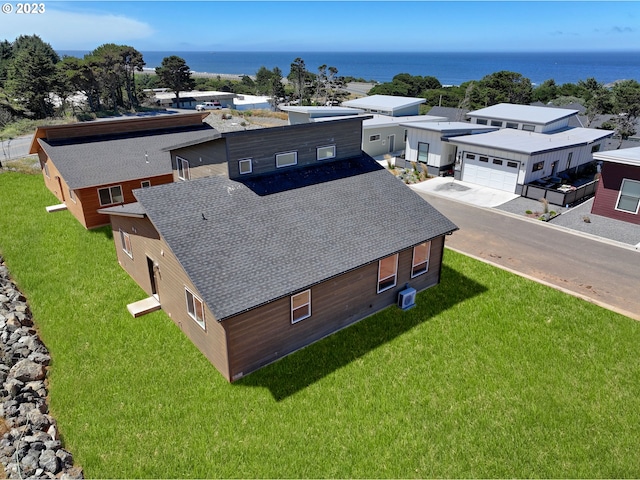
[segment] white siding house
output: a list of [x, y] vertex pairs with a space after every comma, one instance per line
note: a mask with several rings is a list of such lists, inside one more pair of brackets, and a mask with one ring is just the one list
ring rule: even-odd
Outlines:
[[569, 128], [569, 121], [580, 112], [577, 110], [526, 105], [519, 105], [503, 103], [470, 112], [466, 115], [470, 118], [471, 123], [483, 125], [541, 133], [548, 133], [557, 131], [561, 129]]
[[457, 146], [449, 141], [450, 137], [465, 135], [470, 135], [498, 130], [498, 127], [486, 127], [462, 122], [431, 121], [427, 122], [402, 123], [402, 126], [408, 130], [405, 152], [406, 161], [425, 163], [429, 174], [435, 176], [443, 174], [453, 174], [454, 165], [457, 154]]
[[612, 131], [583, 128], [577, 128], [546, 134], [505, 128], [487, 133], [450, 138], [450, 142], [458, 147], [458, 156], [455, 166], [455, 177], [465, 181], [520, 194], [524, 184], [546, 177], [553, 176], [589, 163], [593, 161], [593, 154], [601, 149], [607, 138], [613, 135]]
[[426, 98], [407, 97], [386, 95], [373, 95], [343, 102], [341, 106], [361, 109], [368, 113], [379, 114], [390, 116], [408, 116], [419, 115], [419, 109], [420, 105], [426, 103]]

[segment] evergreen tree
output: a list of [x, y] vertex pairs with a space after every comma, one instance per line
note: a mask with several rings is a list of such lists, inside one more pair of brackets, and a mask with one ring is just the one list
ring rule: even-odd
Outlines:
[[176, 101], [179, 101], [179, 95], [180, 91], [191, 91], [195, 86], [195, 82], [191, 75], [190, 69], [183, 58], [174, 55], [166, 57], [162, 60], [161, 66], [156, 68], [156, 73], [160, 79], [160, 84], [164, 87], [171, 89], [174, 93], [176, 97]]

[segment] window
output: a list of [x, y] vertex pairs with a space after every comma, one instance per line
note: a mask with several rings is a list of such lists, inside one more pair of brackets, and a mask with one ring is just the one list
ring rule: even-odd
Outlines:
[[151, 186], [151, 182], [148, 180], [144, 180], [146, 181], [141, 181], [141, 187], [143, 188], [147, 188]]
[[488, 123], [487, 119], [478, 119], [477, 118], [476, 123], [482, 125], [487, 125]]
[[125, 253], [131, 258], [133, 258], [131, 242], [129, 234], [120, 229], [119, 231], [121, 240], [122, 248]]
[[301, 320], [305, 319], [311, 316], [311, 293], [310, 289], [305, 291], [291, 296], [291, 324], [296, 323]]
[[569, 169], [571, 166], [572, 159], [573, 153], [574, 152], [569, 152], [568, 155], [567, 164], [566, 169]]
[[397, 277], [397, 268], [398, 254], [394, 254], [379, 261], [378, 280], [378, 287], [377, 292], [380, 293], [393, 287], [396, 285]]
[[119, 203], [123, 203], [123, 198], [121, 186], [117, 184], [117, 186], [108, 187], [106, 188], [98, 189], [99, 200], [101, 206], [109, 205]]
[[190, 180], [189, 161], [180, 157], [176, 157], [177, 168], [178, 174], [178, 178], [182, 180]]
[[507, 161], [507, 167], [512, 168], [518, 168], [518, 164], [517, 162]]
[[535, 127], [534, 125], [524, 124], [522, 126], [522, 130], [527, 131], [533, 132], [535, 131]]
[[425, 163], [428, 161], [429, 145], [428, 143], [419, 142], [418, 144], [418, 148], [417, 161]]
[[514, 129], [518, 129], [518, 123], [508, 122], [506, 124], [506, 128]]
[[48, 163], [45, 161], [43, 164], [43, 169], [45, 174], [47, 178], [50, 178], [50, 174], [48, 166]]
[[297, 152], [289, 152], [287, 153], [276, 154], [276, 167], [280, 168], [281, 167], [285, 167], [295, 165], [297, 164]]
[[623, 179], [617, 203], [616, 210], [619, 210], [635, 214], [638, 213], [640, 202], [640, 182], [627, 179]]
[[543, 170], [544, 166], [544, 162], [542, 161], [543, 162], [538, 162], [533, 164], [532, 172]]
[[503, 161], [499, 159], [493, 159], [492, 162], [493, 164], [498, 165], [503, 165]]
[[479, 159], [480, 162], [483, 162], [488, 163], [488, 157], [484, 156], [480, 156]]
[[591, 153], [595, 153], [599, 151], [601, 146], [600, 144], [594, 144], [591, 149]]
[[252, 173], [252, 160], [250, 159], [241, 159], [243, 160], [239, 160], [238, 165], [240, 175], [244, 174], [248, 174]]
[[473, 154], [467, 153], [465, 156], [466, 159], [469, 159], [474, 160], [475, 159], [475, 155]]
[[492, 120], [491, 122], [491, 126], [502, 127], [503, 123], [502, 121]]
[[430, 254], [430, 242], [426, 242], [419, 245], [415, 246], [413, 250], [412, 271], [411, 276], [412, 278], [422, 274], [428, 271], [429, 258]]
[[380, 135], [378, 134], [374, 135], [369, 136], [369, 141], [371, 142], [380, 140]]
[[195, 295], [185, 287], [187, 311], [190, 317], [194, 319], [203, 329], [205, 328], [204, 309], [202, 300]]
[[74, 203], [78, 203], [77, 202], [76, 196], [74, 190], [70, 189], [69, 190], [69, 197]]
[[317, 150], [317, 160], [322, 160], [334, 158], [336, 156], [336, 152], [335, 145], [329, 145], [331, 146], [318, 147]]
[[404, 134], [403, 141], [406, 142], [408, 137], [408, 130], [406, 129], [404, 129]]

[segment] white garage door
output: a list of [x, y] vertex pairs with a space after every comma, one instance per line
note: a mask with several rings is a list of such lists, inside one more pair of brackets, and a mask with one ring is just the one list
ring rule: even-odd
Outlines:
[[517, 183], [520, 162], [467, 153], [464, 159], [462, 175], [462, 180], [465, 181], [513, 193]]

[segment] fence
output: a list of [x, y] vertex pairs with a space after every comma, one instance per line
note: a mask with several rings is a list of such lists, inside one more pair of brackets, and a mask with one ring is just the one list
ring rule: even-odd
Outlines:
[[524, 185], [521, 195], [527, 198], [538, 200], [545, 198], [549, 203], [562, 206], [571, 205], [591, 196], [595, 194], [598, 182], [596, 179], [572, 190], [564, 192], [554, 188], [546, 188], [530, 184]]

